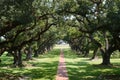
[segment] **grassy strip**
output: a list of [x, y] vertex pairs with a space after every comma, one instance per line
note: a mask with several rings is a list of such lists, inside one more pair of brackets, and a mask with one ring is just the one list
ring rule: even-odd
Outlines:
[[[91, 61], [87, 58], [82, 58], [78, 57], [75, 53], [69, 50], [64, 50], [66, 63], [67, 70], [68, 72], [69, 80], [120, 80], [120, 59], [111, 59], [111, 63], [112, 62], [114, 66], [104, 66], [98, 64], [100, 64], [102, 60], [100, 59], [93, 61]], [[114, 78], [109, 77], [111, 76]], [[106, 78], [108, 79], [103, 79]]]
[[[2, 56], [2, 60], [5, 60], [1, 63], [0, 64], [0, 80], [10, 80], [10, 79], [6, 79], [5, 76], [10, 78], [11, 77], [21, 76], [25, 76], [29, 77], [29, 80], [55, 80], [55, 76], [57, 71], [58, 62], [59, 60], [59, 56], [60, 50], [52, 50], [54, 51], [50, 51], [50, 52], [43, 55], [40, 55], [39, 58], [34, 58], [33, 60], [22, 62], [27, 66], [23, 68], [13, 68], [9, 67], [9, 64], [13, 63], [12, 62], [12, 57], [7, 57], [4, 55]], [[11, 79], [12, 80], [13, 78]]]

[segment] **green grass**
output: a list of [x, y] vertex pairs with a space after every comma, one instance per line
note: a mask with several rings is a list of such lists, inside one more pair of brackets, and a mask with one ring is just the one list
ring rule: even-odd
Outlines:
[[[80, 56], [78, 56], [73, 52], [70, 50], [69, 50], [68, 46], [61, 45], [54, 48], [56, 50], [50, 51], [50, 52], [43, 55], [41, 55], [37, 58], [33, 58], [33, 60], [23, 62], [26, 66], [22, 68], [13, 68], [9, 66], [13, 63], [12, 62], [13, 58], [11, 57], [7, 57], [5, 54], [1, 56], [2, 62], [1, 64], [0, 62], [0, 76], [0, 80], [16, 80], [14, 79], [1, 79], [1, 78], [5, 78], [3, 77], [8, 76], [10, 78], [9, 76], [24, 76], [30, 78], [29, 80], [55, 80], [55, 78], [57, 71], [58, 64], [59, 58], [60, 49], [62, 48], [64, 52], [65, 56], [67, 70], [68, 72], [69, 80], [104, 80], [106, 79], [99, 79], [105, 75], [116, 75], [120, 76], [120, 59], [114, 58], [111, 59], [111, 64], [112, 62], [114, 66], [109, 66], [109, 67], [98, 65], [100, 64], [102, 60], [100, 59], [99, 59], [95, 61], [90, 61], [89, 58], [80, 58]], [[120, 80], [120, 78], [115, 78], [117, 79], [110, 79], [113, 80]], [[107, 80], [111, 80], [109, 79], [108, 79]]]
[[[10, 76], [8, 75], [21, 76], [19, 75], [25, 76], [31, 78], [28, 80], [55, 80], [56, 72], [57, 74], [57, 69], [59, 58], [59, 56], [60, 50], [52, 50], [54, 51], [50, 51], [50, 52], [43, 55], [40, 55], [39, 58], [33, 58], [33, 60], [27, 61], [22, 62], [26, 65], [26, 67], [20, 68], [12, 68], [11, 69], [10, 64], [12, 64], [12, 59], [14, 58], [10, 57], [6, 57], [4, 54], [1, 58], [2, 60], [2, 63], [0, 63], [0, 80], [6, 75]], [[2, 80], [6, 80], [8, 79], [4, 79]], [[8, 80], [10, 80], [9, 78]]]
[[120, 77], [119, 78], [119, 79], [118, 78], [118, 76], [120, 76], [120, 63], [120, 59], [111, 59], [111, 63], [115, 66], [105, 66], [99, 65], [102, 61], [103, 60], [99, 59], [95, 61], [90, 61], [89, 58], [82, 58], [78, 57], [75, 53], [69, 50], [64, 50], [65, 56], [66, 65], [68, 73], [69, 79], [70, 80], [105, 80], [105, 79], [101, 78], [103, 79], [99, 79], [105, 75], [117, 75], [117, 78], [113, 79], [106, 79], [108, 80], [116, 80], [120, 80]]

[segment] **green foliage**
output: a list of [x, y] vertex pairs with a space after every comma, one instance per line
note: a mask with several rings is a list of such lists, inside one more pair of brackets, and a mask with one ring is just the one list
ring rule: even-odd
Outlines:
[[[21, 46], [22, 43], [24, 43], [24, 45], [35, 40], [41, 35], [45, 32], [47, 31], [47, 29], [53, 25], [55, 25], [56, 20], [54, 20], [53, 15], [52, 17], [54, 11], [54, 7], [49, 7], [53, 4], [52, 3], [51, 1], [37, 0], [34, 1], [34, 0], [15, 1], [13, 0], [14, 1], [8, 0], [3, 0], [2, 3], [4, 4], [0, 4], [1, 6], [0, 5], [1, 11], [0, 20], [1, 20], [0, 24], [1, 24], [0, 30], [4, 32], [2, 32], [0, 33], [2, 37], [4, 35], [5, 40], [6, 42], [7, 40], [8, 44], [12, 44], [10, 46], [2, 43], [4, 43], [4, 41], [0, 43], [3, 45], [1, 46], [2, 49], [2, 46], [5, 45], [10, 48], [16, 46]], [[7, 30], [6, 29], [7, 27], [11, 29]], [[6, 30], [6, 32], [3, 31]]]
[[[65, 20], [66, 23], [65, 26], [74, 27], [79, 30], [77, 30], [75, 31], [74, 29], [68, 30], [68, 33], [65, 39], [68, 41], [73, 50], [77, 50], [75, 51], [84, 53], [84, 49], [87, 50], [96, 50], [100, 49], [101, 52], [102, 50], [102, 56], [106, 54], [106, 55], [110, 55], [114, 52], [112, 51], [120, 50], [120, 46], [118, 45], [120, 40], [119, 37], [120, 32], [119, 25], [119, 1], [114, 1], [110, 0], [108, 1], [102, 0], [104, 1], [98, 0], [99, 1], [92, 0], [88, 1], [84, 0], [73, 0], [68, 1], [66, 0], [59, 6], [59, 10], [58, 11]], [[74, 34], [74, 38], [73, 36]], [[107, 61], [106, 59], [105, 61]], [[82, 44], [83, 43], [85, 44]]]
[[[79, 53], [81, 53], [85, 54], [89, 52], [89, 50], [100, 50], [102, 53], [102, 57], [105, 53], [107, 55], [111, 55], [114, 51], [119, 50], [120, 50], [120, 37], [119, 39], [120, 33], [120, 27], [119, 29], [120, 20], [119, 22], [120, 16], [120, 1], [118, 0], [88, 0], [21, 0], [23, 1], [17, 0], [2, 0], [0, 4], [0, 54], [1, 54], [5, 51], [19, 51], [23, 48], [27, 47], [32, 46], [33, 51], [39, 51], [40, 53], [44, 53], [47, 47], [47, 51], [48, 50], [55, 44], [57, 40], [62, 39], [66, 41], [70, 44], [71, 48]], [[1, 38], [3, 37], [4, 39]]]

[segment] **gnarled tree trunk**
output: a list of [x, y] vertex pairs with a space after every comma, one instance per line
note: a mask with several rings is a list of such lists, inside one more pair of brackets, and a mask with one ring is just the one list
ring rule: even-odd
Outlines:
[[39, 55], [39, 54], [38, 50], [35, 50], [34, 53], [34, 57], [38, 57]]
[[93, 55], [91, 59], [91, 60], [99, 58], [97, 56], [97, 54], [98, 48], [94, 50]]
[[16, 50], [18, 51], [14, 51], [13, 55], [14, 59], [14, 62], [13, 63], [16, 68], [18, 65], [18, 67], [22, 67], [23, 63], [22, 65], [22, 54], [20, 50]]
[[111, 65], [110, 59], [111, 55], [113, 52], [114, 50], [115, 52], [116, 48], [111, 46], [109, 47], [108, 48], [108, 49], [104, 51], [105, 50], [101, 50], [102, 52], [102, 56], [103, 62], [102, 60], [102, 65]]
[[32, 49], [30, 45], [26, 54], [26, 60], [31, 60], [32, 58]]
[[103, 57], [102, 61], [102, 65], [110, 65], [111, 64], [110, 61], [110, 54], [106, 53], [102, 55], [102, 59]]

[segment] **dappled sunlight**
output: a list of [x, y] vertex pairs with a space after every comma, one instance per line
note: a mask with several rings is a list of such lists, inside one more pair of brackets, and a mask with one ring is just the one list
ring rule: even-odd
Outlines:
[[[99, 58], [99, 59], [92, 61], [88, 59], [90, 58], [83, 58], [79, 57], [75, 54], [72, 52], [68, 50], [69, 51], [65, 51], [68, 53], [65, 54], [66, 68], [67, 66], [68, 75], [70, 80], [99, 80], [99, 76], [101, 75], [105, 76], [103, 75], [114, 75], [112, 74], [120, 75], [120, 67], [116, 68], [112, 66], [106, 66], [100, 65], [100, 64], [102, 60], [102, 59]], [[119, 64], [119, 62], [120, 64], [119, 59], [111, 59], [111, 61], [113, 64], [114, 65]], [[104, 78], [100, 79], [102, 80]]]
[[[0, 80], [55, 80], [56, 75], [60, 76], [65, 76], [70, 80], [120, 80], [120, 22], [120, 0], [0, 0]], [[64, 80], [63, 78], [59, 80]], [[67, 76], [65, 72], [67, 72]]]
[[[3, 63], [0, 68], [0, 79], [1, 80], [1, 76], [2, 78], [4, 75], [5, 79], [3, 80], [6, 80], [8, 74], [9, 75], [14, 77], [18, 77], [19, 78], [21, 76], [25, 78], [30, 78], [28, 79], [24, 79], [27, 80], [54, 80], [57, 72], [58, 61], [59, 59], [59, 54], [60, 50], [54, 50], [52, 51], [51, 51], [46, 54], [41, 55], [37, 58], [33, 58], [32, 60], [27, 61], [23, 61], [24, 67], [20, 68], [16, 67], [18, 68], [10, 67], [8, 67], [4, 68], [4, 64], [5, 66], [9, 66], [9, 65], [4, 63], [3, 61]], [[5, 62], [8, 62], [10, 64], [8, 60], [10, 59], [6, 60]], [[3, 76], [1, 75], [4, 74]], [[15, 80], [14, 78], [13, 80]], [[6, 59], [6, 56], [5, 57]]]

